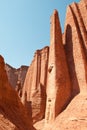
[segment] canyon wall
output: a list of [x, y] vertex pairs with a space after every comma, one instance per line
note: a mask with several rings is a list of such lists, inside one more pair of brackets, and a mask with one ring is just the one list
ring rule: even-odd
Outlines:
[[25, 79], [28, 68], [28, 66], [23, 66], [23, 65], [19, 68], [18, 69], [14, 68], [8, 64], [5, 64], [5, 67], [9, 82], [14, 89], [18, 92], [19, 97], [23, 96], [22, 95], [22, 88], [24, 84]]
[[69, 104], [67, 108], [59, 115], [53, 123], [53, 125], [50, 125], [49, 130], [58, 130], [56, 129], [64, 130], [71, 129], [69, 130], [74, 130], [74, 129], [78, 130], [82, 129], [86, 130], [87, 128], [87, 106], [87, 14], [87, 2], [86, 0], [82, 0], [78, 3], [75, 3], [75, 2], [68, 6], [67, 9], [66, 15], [65, 26], [63, 37], [63, 42], [65, 50], [66, 58], [68, 66], [69, 73], [71, 81], [71, 94], [72, 100]]
[[[73, 3], [67, 7], [67, 8], [64, 33], [62, 35], [61, 28], [59, 18], [57, 10], [54, 11], [51, 17], [50, 43], [50, 46], [36, 51], [32, 62], [29, 68], [24, 66], [18, 69], [13, 68], [8, 65], [5, 66], [3, 58], [0, 55], [0, 111], [1, 115], [0, 116], [0, 120], [3, 124], [1, 127], [5, 127], [3, 122], [5, 121], [9, 122], [9, 127], [7, 127], [5, 122], [6, 129], [12, 128], [14, 130], [30, 130], [34, 129], [31, 124], [38, 122], [38, 129], [51, 130], [64, 130], [68, 129], [73, 130], [75, 129], [78, 130], [81, 128], [85, 130], [87, 129], [87, 90], [87, 0], [80, 0], [80, 3]], [[44, 125], [42, 127], [39, 122], [41, 119]], [[19, 95], [21, 98], [22, 104], [18, 96]], [[14, 89], [15, 87], [18, 92], [18, 94]], [[5, 115], [6, 119], [2, 116]], [[12, 89], [11, 84], [13, 87]], [[24, 105], [23, 107], [22, 102]], [[8, 80], [7, 78], [8, 74]], [[7, 70], [7, 75], [6, 74]], [[6, 67], [6, 71], [5, 70]]]
[[[82, 0], [78, 3], [75, 3], [75, 2], [68, 6], [67, 9], [66, 15], [65, 26], [64, 32], [62, 36], [64, 49], [65, 51], [66, 60], [70, 78], [71, 87], [71, 101], [65, 109], [66, 110], [62, 111], [59, 115], [58, 114], [54, 121], [52, 121], [48, 127], [46, 126], [47, 122], [43, 120], [40, 122], [36, 123], [35, 127], [38, 129], [43, 129], [44, 126], [44, 130], [68, 130], [66, 129], [73, 130], [78, 130], [82, 129], [86, 130], [87, 128], [87, 0]], [[59, 60], [54, 60], [55, 58], [52, 57], [52, 52], [55, 52], [55, 50], [53, 46], [51, 49], [52, 44], [50, 44], [49, 55], [49, 59], [48, 68], [49, 66], [50, 61], [56, 61], [55, 63], [57, 64], [57, 61], [60, 63], [61, 59]], [[54, 32], [51, 36], [51, 43], [53, 43], [53, 40], [56, 39], [57, 41], [57, 42], [61, 43], [61, 40], [57, 39], [58, 35], [60, 38], [60, 33], [52, 39], [52, 37], [54, 37]], [[54, 115], [58, 110], [58, 108], [55, 112], [54, 109], [51, 109], [49, 115], [50, 115], [52, 119]], [[56, 80], [53, 81], [50, 77], [51, 81], [47, 80], [49, 82], [49, 87], [51, 82], [52, 87], [57, 85], [54, 85], [55, 81]], [[64, 100], [66, 96], [62, 100], [61, 96], [63, 96], [64, 91], [59, 98], [60, 98], [60, 102], [64, 101]], [[53, 90], [50, 86], [48, 90], [48, 94], [49, 93]], [[53, 107], [59, 106], [59, 102], [57, 102], [57, 104]], [[57, 51], [57, 54], [58, 53], [63, 49], [59, 48], [61, 49]], [[56, 25], [56, 29], [54, 31], [59, 27], [59, 25]], [[51, 76], [51, 77], [55, 76], [53, 72]], [[65, 78], [65, 74], [66, 74], [64, 71], [63, 75]], [[61, 71], [61, 69], [57, 66], [58, 67], [56, 70], [57, 71], [58, 68]], [[47, 116], [46, 114], [45, 119], [46, 121]], [[52, 71], [53, 67], [51, 67], [51, 71], [50, 72]], [[56, 23], [57, 22], [54, 22], [54, 26]], [[48, 74], [48, 78], [49, 80], [49, 76]], [[54, 89], [54, 91], [56, 91], [56, 89]], [[47, 93], [47, 97], [48, 99], [48, 95]], [[46, 106], [46, 110], [47, 108], [48, 106]], [[66, 90], [69, 91], [69, 89]], [[52, 101], [50, 100], [49, 100], [50, 102]], [[51, 59], [50, 57], [51, 54]], [[64, 66], [64, 61], [63, 64]], [[51, 106], [50, 104], [48, 105]], [[45, 123], [45, 127], [44, 125]]]
[[28, 70], [25, 81], [23, 89], [22, 101], [25, 105], [25, 95], [27, 95], [27, 102], [31, 103], [29, 102], [31, 102], [32, 114], [33, 122], [35, 123], [37, 121], [42, 119], [42, 117], [43, 119], [45, 115], [46, 99], [46, 91], [47, 75], [48, 61], [49, 51], [49, 47], [46, 47], [41, 50], [37, 50], [34, 56], [34, 58]]
[[[60, 114], [57, 117], [53, 123], [48, 127], [50, 128], [45, 128], [43, 124], [41, 127], [45, 130], [49, 129], [50, 130], [68, 130], [66, 129], [73, 130], [78, 130], [82, 129], [86, 130], [87, 128], [87, 89], [87, 48], [86, 50], [87, 46], [87, 21], [84, 20], [87, 18], [86, 11], [87, 13], [87, 1], [83, 0], [78, 3], [74, 3], [68, 6], [66, 15], [65, 30], [63, 36], [63, 42], [65, 50], [67, 63], [68, 63], [68, 67], [71, 81], [71, 97], [73, 98], [66, 109]], [[37, 129], [39, 124], [38, 123], [36, 126]], [[85, 9], [85, 13], [84, 11]]]
[[[24, 104], [25, 94], [28, 102], [31, 102], [31, 106], [33, 121], [34, 123], [41, 119], [45, 117], [45, 125], [44, 129], [50, 129], [52, 125], [51, 124], [55, 122], [56, 119], [60, 114], [65, 108], [67, 111], [67, 104], [68, 106], [71, 100], [73, 100], [77, 102], [75, 103], [85, 100], [85, 99], [87, 92], [87, 14], [86, 16], [87, 8], [87, 2], [86, 0], [82, 0], [78, 3], [73, 3], [67, 7], [67, 8], [64, 33], [62, 34], [59, 20], [58, 15], [58, 11], [57, 13], [56, 9], [51, 17], [51, 30], [49, 52], [47, 48], [40, 50], [36, 51], [34, 58], [27, 73], [23, 89], [22, 103], [23, 102]], [[41, 52], [43, 52], [44, 58], [46, 60], [41, 60], [42, 54]], [[75, 100], [74, 99], [77, 94], [81, 94]], [[73, 109], [74, 108], [71, 102], [70, 110], [71, 112], [71, 105]], [[81, 104], [79, 104], [79, 110], [81, 110]], [[85, 96], [80, 96], [83, 95]]]
[[[85, 12], [86, 11], [87, 12], [86, 4], [87, 5], [84, 0], [81, 0], [83, 1], [79, 1], [81, 2], [77, 4], [78, 3], [72, 3], [72, 4], [68, 6], [66, 16], [65, 26], [64, 37], [65, 41], [64, 42], [65, 46], [65, 50], [68, 64], [69, 71], [72, 84], [72, 96], [75, 96], [77, 93], [82, 92], [86, 92], [87, 88], [87, 80], [86, 82], [87, 78], [86, 76], [87, 70], [87, 50], [86, 52], [87, 44], [87, 33], [85, 25], [87, 23], [86, 20], [84, 25], [84, 21], [86, 17], [87, 19], [87, 16], [82, 17], [81, 13], [82, 14], [84, 14], [84, 8], [86, 8]], [[82, 6], [84, 6], [83, 10], [82, 7]]]
[[32, 121], [31, 118], [28, 113], [26, 108], [24, 107], [20, 101], [20, 100], [17, 93], [12, 87], [9, 82], [7, 76], [5, 69], [5, 65], [3, 57], [0, 54], [0, 130], [7, 130], [5, 129], [13, 130], [35, 130], [32, 125]]

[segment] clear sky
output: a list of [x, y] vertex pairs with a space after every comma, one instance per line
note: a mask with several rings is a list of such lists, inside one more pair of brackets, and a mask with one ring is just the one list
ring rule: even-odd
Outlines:
[[64, 26], [66, 7], [67, 5], [73, 2], [79, 2], [79, 0], [0, 0], [0, 53], [4, 58], [6, 63], [10, 64], [12, 66], [17, 68], [21, 66], [22, 65], [29, 65], [31, 62], [32, 61], [35, 50], [43, 48], [45, 46], [49, 45], [50, 41], [50, 17], [54, 9], [57, 9], [59, 13], [62, 29], [63, 30], [64, 30]]

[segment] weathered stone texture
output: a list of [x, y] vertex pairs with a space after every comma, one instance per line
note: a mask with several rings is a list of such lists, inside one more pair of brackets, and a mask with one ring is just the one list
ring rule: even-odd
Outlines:
[[18, 69], [14, 68], [11, 66], [7, 64], [6, 63], [5, 68], [7, 73], [8, 79], [10, 83], [12, 86], [12, 87], [16, 88], [17, 82], [18, 81], [20, 81], [22, 88], [24, 83], [25, 78], [28, 68], [28, 66], [23, 66], [23, 65], [19, 68]]
[[[57, 13], [55, 10], [53, 15], [51, 18], [51, 43], [49, 49], [49, 58], [48, 67], [47, 88], [47, 99], [46, 112], [45, 121], [44, 120], [41, 122], [41, 126], [40, 127], [40, 122], [35, 125], [38, 130], [39, 127], [43, 128], [45, 122], [44, 130], [65, 130], [70, 129], [68, 130], [73, 130], [77, 129], [78, 130], [82, 129], [86, 130], [87, 128], [87, 77], [87, 0], [82, 0], [78, 3], [75, 3], [75, 2], [68, 6], [66, 15], [65, 28], [63, 35], [61, 36], [60, 26], [59, 21], [57, 17]], [[72, 100], [69, 104], [67, 108], [60, 114], [59, 113], [62, 109], [65, 102], [66, 104], [69, 98], [70, 100], [70, 95]], [[56, 100], [58, 102], [55, 102], [55, 98]], [[63, 43], [62, 45], [62, 41], [63, 39]], [[64, 44], [64, 48], [63, 50], [63, 46]], [[65, 49], [65, 53], [64, 55], [64, 51]], [[69, 74], [68, 72], [69, 69]]]
[[10, 83], [12, 86], [13, 87], [15, 88], [16, 86], [17, 81], [18, 77], [16, 69], [7, 64], [6, 63], [5, 68], [7, 73], [8, 79]]
[[25, 93], [27, 94], [27, 102], [31, 102], [32, 114], [33, 122], [35, 122], [43, 118], [45, 114], [46, 100], [46, 86], [47, 76], [48, 60], [49, 49], [50, 48], [46, 47], [41, 50], [37, 50], [35, 54], [34, 58], [28, 70], [25, 81], [24, 85], [23, 90], [22, 102], [24, 103]]
[[10, 129], [13, 130], [34, 130], [33, 126], [32, 128], [32, 123], [30, 119], [28, 118], [30, 118], [27, 111], [26, 112], [26, 108], [21, 104], [23, 103], [21, 103], [16, 91], [13, 89], [8, 81], [8, 80], [5, 69], [5, 65], [4, 60], [0, 54], [0, 129], [3, 130], [9, 129], [10, 130]]
[[[55, 119], [61, 111], [63, 111], [69, 102], [73, 97], [79, 93], [83, 94], [87, 92], [87, 79], [86, 75], [87, 71], [87, 20], [87, 16], [85, 12], [87, 12], [87, 1], [85, 0], [81, 0], [78, 4], [74, 3], [68, 6], [66, 15], [65, 28], [64, 33], [62, 34], [59, 20], [57, 11], [55, 10], [52, 16], [51, 17], [51, 41], [49, 49], [47, 48], [40, 50], [36, 51], [34, 58], [30, 67], [28, 70], [23, 90], [22, 102], [25, 102], [25, 94], [27, 98], [27, 102], [31, 103], [33, 122], [35, 122], [43, 118], [45, 112], [45, 127], [49, 126]], [[46, 99], [46, 94], [47, 96], [47, 102]], [[45, 106], [46, 108], [46, 113], [45, 110]]]
[[51, 129], [49, 127], [49, 130], [85, 130], [87, 129], [87, 95], [83, 94], [85, 95], [78, 95], [72, 100], [68, 106], [65, 111], [64, 111], [57, 117], [55, 121], [51, 127]]
[[51, 17], [51, 37], [50, 44], [49, 55], [48, 70], [47, 87], [47, 102], [46, 109], [45, 122], [45, 126], [47, 127], [46, 125], [51, 125], [60, 112], [64, 109], [69, 102], [71, 97], [71, 87], [69, 74], [68, 70], [68, 66], [67, 66], [65, 54], [63, 46], [62, 37], [61, 29], [59, 20], [58, 15], [58, 11], [57, 13], [56, 9]]
[[87, 8], [87, 0], [81, 0], [78, 4], [80, 10], [81, 16], [83, 20], [84, 25], [87, 32], [87, 14], [86, 16]]
[[[68, 7], [67, 10], [65, 26], [65, 34], [64, 32], [65, 40], [65, 48], [66, 54], [68, 65], [70, 76], [72, 83], [72, 94], [73, 96], [80, 92], [86, 92], [87, 88], [86, 78], [87, 66], [86, 68], [87, 64], [86, 61], [87, 63], [86, 56], [86, 45], [85, 47], [87, 40], [86, 42], [87, 38], [86, 31], [85, 31], [86, 29], [83, 23], [83, 20], [80, 13], [80, 8], [79, 10], [78, 4], [74, 3]], [[80, 6], [80, 3], [79, 4]]]
[[[41, 119], [45, 118], [41, 123], [40, 127], [38, 122], [35, 126], [39, 129], [39, 127], [43, 128], [44, 123], [44, 130], [55, 130], [59, 129], [64, 130], [68, 129], [72, 130], [76, 129], [79, 130], [81, 126], [81, 128], [85, 130], [87, 127], [87, 114], [87, 57], [87, 4], [87, 0], [82, 0], [78, 3], [73, 3], [67, 7], [65, 26], [64, 32], [62, 35], [61, 30], [60, 23], [57, 10], [56, 9], [51, 17], [51, 30], [50, 47], [46, 47], [40, 50], [37, 50], [34, 56], [34, 58], [30, 66], [27, 71], [27, 67], [22, 66], [21, 68], [17, 69], [13, 68], [6, 64], [6, 71], [4, 71], [4, 62], [2, 57], [0, 57], [0, 113], [1, 111], [0, 119], [3, 123], [4, 117], [1, 116], [5, 113], [5, 115], [11, 122], [7, 120], [4, 121], [9, 122], [10, 128], [14, 129], [26, 130], [30, 130], [34, 129], [32, 126], [32, 119], [34, 123], [41, 120]], [[13, 88], [11, 88], [11, 84], [14, 88], [16, 85], [16, 89], [19, 93], [19, 96], [22, 96], [21, 100], [24, 105], [24, 107], [21, 103], [17, 94]], [[8, 129], [7, 125], [4, 129]], [[8, 78], [7, 77], [6, 72], [7, 70]], [[25, 82], [24, 82], [24, 78], [25, 78]], [[27, 76], [26, 73], [27, 72]]]
[[[51, 125], [50, 124], [48, 128], [44, 127], [45, 130], [49, 129], [50, 130], [55, 130], [59, 129], [64, 130], [68, 129], [72, 130], [76, 129], [79, 130], [80, 128], [86, 130], [87, 128], [87, 123], [86, 125], [87, 117], [86, 119], [87, 113], [87, 106], [86, 108], [87, 102], [87, 79], [87, 38], [87, 19], [86, 21], [87, 15], [86, 16], [87, 8], [87, 1], [85, 0], [81, 0], [78, 4], [76, 3], [72, 3], [72, 4], [68, 6], [66, 15], [65, 28], [64, 33], [62, 37], [63, 38], [63, 42], [65, 49], [66, 57], [68, 65], [69, 73], [71, 81], [71, 93], [72, 99], [74, 96], [74, 98], [70, 104], [68, 106], [65, 111], [64, 113], [64, 111], [58, 116], [57, 117], [53, 125]], [[48, 76], [48, 81], [49, 85], [51, 83], [52, 86], [56, 86], [56, 85], [52, 83], [55, 83], [55, 80], [51, 78], [49, 80], [49, 74]], [[54, 38], [58, 41], [62, 41], [61, 40], [57, 40], [58, 35], [60, 38], [60, 33], [54, 37], [54, 32], [51, 37], [52, 38], [53, 36], [53, 39], [51, 39], [51, 42], [53, 42]], [[51, 111], [52, 114], [51, 115], [55, 113], [54, 109], [58, 104], [59, 106], [59, 102], [56, 103], [54, 107]], [[52, 56], [52, 49], [54, 50], [54, 49], [53, 45], [51, 50], [49, 50], [49, 62], [50, 60], [50, 52]], [[52, 88], [50, 86], [48, 93], [52, 93], [51, 92]], [[60, 98], [62, 96], [63, 96], [64, 91], [61, 96], [59, 97], [61, 101], [62, 103], [63, 99]], [[51, 56], [52, 57], [51, 62], [57, 61]], [[56, 89], [55, 88], [53, 92], [51, 95], [56, 95], [56, 94], [52, 94], [54, 93], [55, 93]], [[55, 48], [56, 51], [55, 52], [60, 52], [61, 49], [57, 51]], [[57, 60], [60, 64], [61, 59]], [[55, 62], [57, 65], [57, 67], [61, 70], [56, 62]], [[52, 103], [49, 103], [49, 110], [51, 106], [50, 104]], [[57, 69], [56, 69], [57, 75], [58, 73], [59, 74]], [[54, 76], [55, 77], [54, 73], [50, 76]], [[57, 29], [57, 25], [59, 27], [57, 24], [55, 30]], [[58, 77], [58, 75], [57, 76], [55, 79], [59, 78]], [[75, 96], [79, 93], [81, 93], [77, 96]], [[52, 31], [53, 29], [54, 28], [52, 26]], [[54, 22], [54, 26], [56, 22]], [[48, 98], [48, 94], [47, 93], [47, 96]], [[65, 71], [64, 74], [66, 74]], [[64, 77], [66, 76], [64, 75], [63, 75]], [[49, 100], [50, 102], [52, 101], [50, 100]], [[53, 69], [52, 66], [51, 68]], [[85, 120], [83, 121], [80, 120]], [[70, 113], [71, 111], [71, 115]], [[52, 124], [52, 122], [50, 123]], [[62, 53], [61, 54], [62, 56]], [[57, 57], [58, 59], [58, 56]], [[49, 68], [49, 65], [48, 66]], [[63, 87], [63, 84], [62, 85]], [[47, 87], [48, 89], [48, 86]], [[67, 90], [68, 92], [68, 89]], [[52, 105], [53, 107], [53, 104]]]

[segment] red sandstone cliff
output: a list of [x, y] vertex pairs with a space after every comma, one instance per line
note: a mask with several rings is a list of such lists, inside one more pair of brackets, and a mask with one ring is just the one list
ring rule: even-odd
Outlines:
[[66, 106], [69, 102], [71, 98], [71, 85], [69, 73], [65, 54], [62, 40], [62, 36], [60, 24], [58, 15], [58, 11], [57, 13], [56, 9], [51, 17], [51, 29], [50, 42], [49, 53], [48, 70], [47, 87], [47, 102], [46, 106], [45, 123], [45, 127], [49, 127], [53, 122], [58, 115]]
[[47, 77], [48, 61], [49, 51], [49, 47], [46, 47], [41, 50], [37, 50], [34, 56], [34, 58], [28, 70], [25, 81], [23, 89], [22, 101], [24, 104], [25, 96], [26, 94], [27, 96], [27, 102], [31, 103], [29, 102], [31, 102], [32, 114], [33, 122], [35, 122], [42, 119], [42, 117], [43, 119], [45, 114], [46, 100], [46, 89]]
[[65, 111], [58, 116], [53, 124], [49, 130], [59, 130], [57, 129], [62, 130], [87, 130], [87, 95], [83, 94], [79, 94], [81, 95], [76, 96], [71, 102]]
[[[86, 78], [87, 72], [87, 21], [87, 16], [85, 12], [87, 12], [87, 1], [85, 0], [81, 0], [78, 4], [74, 3], [68, 6], [66, 16], [65, 26], [65, 30], [63, 36], [61, 33], [61, 29], [58, 16], [57, 11], [54, 11], [54, 13], [51, 18], [51, 38], [49, 50], [45, 52], [44, 48], [43, 54], [48, 54], [44, 56], [44, 60], [40, 58], [42, 54], [41, 54], [42, 50], [36, 52], [34, 59], [28, 70], [25, 81], [23, 89], [23, 91], [22, 102], [25, 98], [25, 94], [27, 97], [27, 101], [32, 103], [31, 104], [32, 112], [32, 116], [34, 121], [37, 121], [43, 118], [45, 112], [45, 114], [45, 130], [48, 125], [48, 129], [50, 129], [49, 127], [55, 120], [59, 113], [65, 109], [66, 105], [68, 105], [69, 101], [73, 98], [79, 93], [83, 94], [87, 93], [87, 76]], [[46, 111], [45, 111], [45, 107], [46, 107]]]
[[[21, 97], [22, 102], [25, 106], [22, 105], [18, 96], [14, 89], [12, 88], [8, 82], [6, 72], [4, 68], [4, 62], [2, 57], [0, 57], [0, 125], [0, 129], [23, 130], [33, 130], [31, 119], [35, 123], [36, 121], [35, 127], [39, 130], [68, 130], [66, 129], [73, 130], [87, 130], [87, 12], [87, 0], [82, 0], [78, 3], [73, 3], [67, 7], [65, 26], [64, 34], [62, 36], [60, 24], [57, 11], [55, 10], [51, 18], [51, 35], [50, 46], [36, 51], [33, 61], [28, 69], [23, 88], [22, 99]], [[14, 75], [15, 71], [12, 70], [12, 80], [12, 84], [17, 80]], [[19, 69], [17, 73], [21, 73]], [[43, 118], [44, 120], [37, 122]], [[32, 115], [32, 119], [31, 118]]]
[[7, 73], [8, 79], [10, 83], [12, 86], [12, 87], [16, 88], [17, 82], [18, 81], [20, 81], [21, 85], [22, 88], [24, 83], [25, 78], [28, 68], [28, 66], [23, 66], [23, 65], [19, 68], [18, 69], [14, 68], [11, 66], [7, 64], [6, 63], [5, 68]]
[[[74, 96], [80, 92], [82, 93], [87, 92], [87, 61], [87, 53], [86, 49], [87, 45], [87, 30], [85, 25], [87, 22], [87, 21], [84, 20], [87, 18], [86, 12], [85, 14], [84, 13], [84, 9], [87, 13], [87, 7], [86, 9], [87, 3], [85, 0], [81, 0], [80, 3], [72, 3], [72, 4], [68, 6], [66, 16], [65, 26], [64, 39], [65, 49], [68, 65], [70, 76], [72, 84], [72, 96]], [[84, 15], [83, 17], [82, 14], [84, 14]], [[83, 6], [83, 10], [82, 8]]]
[[23, 103], [21, 103], [16, 91], [12, 88], [8, 81], [7, 75], [6, 74], [5, 67], [4, 58], [3, 60], [2, 56], [0, 56], [0, 130], [34, 130], [33, 126], [32, 128], [32, 123], [30, 119], [29, 118], [28, 114], [25, 107], [21, 104]]
[[[62, 113], [58, 115], [54, 121], [50, 124], [48, 128], [45, 127], [44, 126], [45, 123], [44, 120], [35, 124], [35, 127], [38, 129], [43, 129], [43, 126], [44, 128], [44, 130], [68, 130], [66, 129], [73, 130], [86, 130], [87, 128], [87, 14], [87, 2], [86, 0], [82, 0], [78, 3], [73, 3], [67, 7], [66, 19], [65, 24], [65, 28], [64, 33], [62, 37], [65, 50], [66, 58], [67, 63], [70, 77], [71, 85], [71, 95], [72, 99], [68, 106], [67, 107]], [[56, 40], [59, 35], [60, 37], [60, 34], [56, 36], [56, 31], [55, 33], [55, 38]], [[51, 50], [51, 54], [48, 55], [52, 55], [52, 51], [54, 51], [53, 47]], [[57, 51], [58, 53], [62, 50], [61, 49]], [[52, 111], [54, 115], [54, 111], [50, 110], [52, 114]], [[55, 83], [56, 82], [51, 80], [51, 82]], [[65, 100], [61, 99], [60, 98], [61, 102]], [[53, 39], [51, 39], [51, 44], [53, 41]], [[58, 107], [59, 106], [59, 102], [57, 102]], [[57, 29], [57, 25], [59, 27], [57, 24], [55, 30]], [[52, 38], [54, 35], [54, 34], [50, 37]], [[61, 93], [61, 96], [63, 96], [63, 93]], [[52, 91], [52, 89], [48, 88], [51, 89], [48, 91]], [[60, 40], [56, 41], [58, 42], [59, 41], [60, 43]], [[57, 108], [57, 110], [55, 112], [59, 110]], [[57, 61], [60, 62], [61, 60]], [[69, 91], [68, 88], [67, 91]], [[56, 21], [54, 24], [55, 25]], [[63, 76], [65, 77], [64, 74]], [[58, 77], [57, 75], [57, 77], [56, 80]], [[54, 58], [53, 59], [54, 61]], [[50, 85], [50, 82], [49, 83]]]

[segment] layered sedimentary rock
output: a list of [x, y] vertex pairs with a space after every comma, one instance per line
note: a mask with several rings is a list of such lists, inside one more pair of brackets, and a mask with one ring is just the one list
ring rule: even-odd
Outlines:
[[15, 89], [18, 93], [20, 98], [22, 95], [22, 89], [26, 75], [28, 68], [28, 66], [23, 66], [23, 65], [19, 68], [18, 69], [14, 68], [7, 64], [5, 64], [5, 67], [7, 74], [9, 82], [14, 89], [15, 87]]
[[[48, 129], [51, 130], [57, 130], [57, 129], [61, 130], [65, 130], [69, 129], [71, 130], [78, 129], [76, 130], [82, 129], [86, 130], [87, 128], [87, 89], [87, 24], [86, 26], [87, 22], [85, 19], [87, 18], [86, 11], [87, 13], [87, 1], [83, 0], [81, 0], [78, 4], [76, 3], [72, 3], [72, 4], [68, 6], [66, 16], [65, 26], [65, 30], [63, 36], [64, 47], [65, 47], [66, 58], [68, 65], [69, 73], [71, 81], [71, 96], [73, 99], [66, 109], [58, 116], [57, 117], [52, 126], [51, 124]], [[57, 106], [59, 102], [58, 101], [56, 106]], [[63, 98], [62, 101], [60, 98], [61, 102], [62, 102]], [[79, 94], [78, 95], [78, 96], [75, 95]], [[65, 77], [64, 74], [63, 76]], [[58, 50], [57, 52], [59, 52]], [[56, 27], [57, 29], [57, 26]], [[57, 36], [56, 37], [57, 39]], [[50, 56], [50, 53], [49, 54]], [[52, 83], [52, 80], [51, 81]], [[51, 92], [51, 89], [50, 90]], [[62, 95], [63, 97], [63, 94]]]
[[[28, 70], [23, 89], [22, 103], [23, 101], [25, 104], [25, 100], [31, 104], [31, 106], [33, 121], [35, 122], [42, 119], [45, 113], [45, 129], [50, 129], [51, 124], [55, 121], [56, 117], [65, 109], [71, 99], [72, 99], [79, 93], [81, 93], [81, 95], [85, 95], [87, 92], [87, 40], [87, 16], [85, 12], [87, 12], [87, 1], [85, 0], [81, 0], [78, 4], [74, 3], [68, 6], [66, 15], [65, 28], [64, 33], [62, 34], [59, 20], [57, 11], [55, 10], [52, 16], [51, 17], [51, 41], [49, 49], [47, 47], [41, 50], [36, 51], [34, 58], [30, 67]], [[78, 101], [76, 99], [76, 102], [80, 101], [80, 99], [78, 99]], [[45, 110], [46, 107], [46, 112]]]
[[[38, 130], [39, 129], [44, 127], [44, 130], [68, 130], [66, 129], [73, 130], [78, 130], [82, 129], [86, 130], [87, 128], [87, 14], [87, 0], [82, 0], [78, 3], [72, 3], [72, 4], [68, 6], [66, 15], [65, 28], [64, 32], [62, 36], [64, 48], [64, 50], [63, 49], [61, 42], [61, 32], [58, 32], [58, 28], [60, 28], [59, 22], [56, 22], [55, 17], [57, 14], [55, 11], [54, 14], [51, 19], [51, 42], [49, 52], [48, 72], [47, 85], [47, 101], [46, 112], [45, 121], [38, 122], [35, 126]], [[61, 107], [60, 103], [66, 103], [65, 97], [66, 98], [71, 96], [72, 101], [69, 104], [67, 108], [58, 115], [59, 109], [60, 111], [62, 107]], [[66, 82], [71, 81], [71, 84], [65, 86], [68, 88], [64, 87], [64, 79], [66, 76], [66, 74], [68, 74], [68, 78], [66, 78]], [[58, 43], [59, 47], [55, 47], [53, 43]], [[62, 55], [62, 51], [66, 50], [65, 51], [66, 59], [63, 52], [63, 54]], [[69, 69], [69, 75], [66, 71], [65, 73], [66, 67], [68, 71]], [[59, 78], [56, 83], [56, 78], [57, 80], [59, 76], [64, 78]], [[46, 129], [47, 122], [48, 124], [50, 123]], [[57, 103], [55, 103], [55, 100], [53, 101], [56, 98]], [[58, 95], [60, 100], [58, 102]], [[65, 65], [66, 61], [67, 63], [65, 68]], [[64, 60], [62, 62], [61, 58], [62, 59]], [[60, 58], [60, 59], [57, 58], [61, 57]], [[71, 87], [71, 92], [70, 90]], [[45, 123], [45, 128], [44, 126]]]
[[[85, 21], [85, 18], [87, 18], [86, 14], [87, 10], [86, 5], [87, 7], [87, 2], [84, 0], [83, 0], [79, 2], [81, 3], [74, 3], [68, 6], [66, 16], [65, 29], [64, 36], [65, 42], [64, 40], [66, 54], [68, 65], [70, 76], [72, 84], [72, 96], [75, 96], [77, 93], [82, 92], [82, 93], [87, 92], [87, 61], [87, 32], [85, 24], [86, 26], [87, 21]], [[86, 12], [84, 13], [84, 8]], [[84, 16], [81, 15], [84, 14]], [[83, 6], [83, 10], [82, 8]]]
[[45, 121], [45, 125], [49, 125], [52, 124], [55, 119], [58, 115], [66, 106], [69, 102], [71, 98], [71, 86], [70, 79], [69, 75], [68, 68], [65, 55], [62, 39], [62, 36], [60, 24], [58, 16], [58, 13], [56, 9], [51, 17], [51, 38], [50, 42], [49, 55], [48, 70], [47, 87], [47, 101], [46, 110]]
[[41, 50], [37, 50], [34, 56], [34, 58], [28, 70], [25, 81], [23, 89], [23, 92], [22, 101], [25, 105], [25, 95], [27, 99], [27, 102], [31, 103], [32, 114], [33, 122], [35, 122], [43, 118], [45, 114], [46, 100], [46, 89], [47, 75], [48, 63], [49, 47], [46, 47]]
[[[29, 68], [24, 66], [18, 69], [13, 68], [7, 64], [5, 68], [4, 59], [0, 56], [0, 125], [0, 129], [23, 130], [30, 130], [34, 129], [32, 126], [32, 119], [34, 123], [44, 118], [41, 122], [41, 124], [37, 123], [36, 127], [39, 129], [44, 127], [45, 130], [64, 130], [68, 129], [72, 130], [76, 129], [79, 130], [80, 128], [86, 130], [87, 126], [87, 98], [87, 14], [86, 16], [87, 8], [87, 0], [81, 0], [78, 4], [74, 3], [68, 6], [66, 15], [65, 28], [64, 33], [62, 34], [59, 20], [58, 15], [58, 11], [57, 13], [56, 9], [51, 17], [51, 34], [50, 47], [46, 47], [40, 50], [37, 50], [34, 56], [34, 58]], [[19, 92], [19, 96], [23, 96], [21, 97], [22, 103], [21, 103], [17, 93], [11, 86], [12, 85]], [[23, 82], [25, 84], [22, 91]], [[69, 103], [70, 99], [72, 101]], [[26, 75], [26, 79], [25, 79], [25, 75]], [[24, 105], [23, 107], [22, 102]], [[7, 78], [8, 74], [8, 80]], [[7, 70], [7, 75], [6, 74]], [[6, 71], [5, 70], [6, 67]]]
[[26, 112], [26, 108], [21, 104], [23, 103], [21, 103], [16, 91], [13, 89], [8, 81], [7, 75], [5, 69], [5, 65], [4, 60], [0, 54], [0, 130], [7, 130], [5, 129], [14, 130], [34, 130], [34, 128], [32, 126], [32, 122], [27, 111]]
[[10, 83], [12, 86], [13, 87], [14, 87], [15, 89], [16, 85], [18, 79], [18, 75], [16, 69], [7, 64], [6, 63], [5, 68], [7, 73], [8, 79]]

